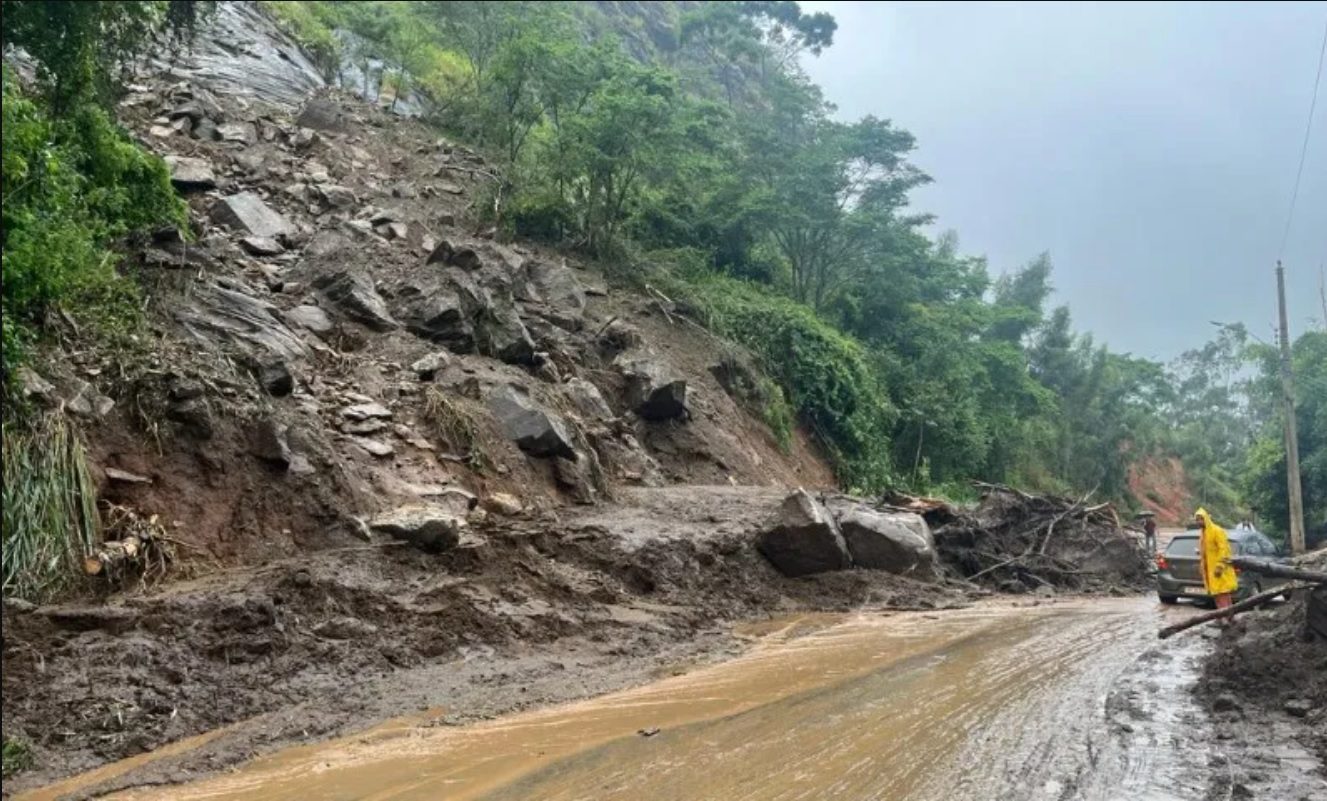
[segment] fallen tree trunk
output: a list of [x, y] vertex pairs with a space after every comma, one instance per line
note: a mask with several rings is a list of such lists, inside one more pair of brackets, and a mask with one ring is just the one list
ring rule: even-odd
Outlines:
[[1307, 588], [1310, 585], [1285, 585], [1280, 587], [1257, 594], [1224, 609], [1219, 609], [1194, 616], [1183, 621], [1161, 629], [1158, 633], [1159, 639], [1167, 639], [1172, 636], [1183, 631], [1211, 621], [1235, 615], [1255, 608], [1273, 599], [1279, 595], [1286, 594], [1293, 591]]
[[1327, 583], [1327, 573], [1279, 564], [1260, 559], [1249, 557], [1235, 557], [1230, 560], [1233, 565], [1241, 569], [1251, 571], [1270, 576], [1316, 583]]

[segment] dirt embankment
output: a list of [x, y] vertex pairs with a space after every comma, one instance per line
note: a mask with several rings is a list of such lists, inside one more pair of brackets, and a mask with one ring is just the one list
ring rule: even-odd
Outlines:
[[[1233, 742], [1229, 788], [1214, 779], [1213, 798], [1222, 797], [1220, 790], [1235, 788], [1235, 797], [1254, 797], [1237, 789], [1242, 785], [1256, 785], [1258, 779], [1273, 771], [1279, 754], [1296, 742], [1315, 754], [1321, 766], [1327, 766], [1327, 589], [1320, 589], [1315, 603], [1307, 590], [1297, 592], [1288, 602], [1243, 615], [1216, 637], [1213, 652], [1205, 664], [1197, 693], [1214, 718], [1219, 737]], [[1302, 566], [1320, 571], [1327, 567], [1327, 551], [1319, 551], [1301, 561]], [[1319, 617], [1311, 621], [1310, 604]]]

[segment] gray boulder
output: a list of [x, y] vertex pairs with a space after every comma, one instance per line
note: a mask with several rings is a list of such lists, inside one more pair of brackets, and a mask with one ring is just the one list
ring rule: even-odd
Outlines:
[[563, 264], [553, 264], [536, 261], [527, 261], [524, 266], [524, 298], [544, 304], [548, 318], [556, 324], [569, 330], [578, 330], [583, 326], [586, 303], [586, 294], [579, 281], [572, 271]]
[[474, 329], [466, 309], [459, 294], [443, 282], [435, 286], [424, 288], [409, 286], [397, 294], [405, 302], [397, 311], [409, 331], [419, 337], [443, 345], [457, 353], [472, 353], [476, 347]]
[[924, 519], [915, 514], [879, 512], [864, 505], [855, 504], [838, 514], [837, 521], [855, 566], [897, 573], [917, 573], [929, 578], [937, 574], [938, 558], [932, 534]]
[[412, 333], [460, 353], [476, 352], [514, 364], [530, 364], [534, 362], [535, 346], [530, 334], [514, 308], [509, 286], [496, 274], [459, 270], [444, 270], [399, 287], [395, 295], [397, 304], [396, 312]]
[[445, 508], [431, 505], [412, 505], [401, 507], [376, 517], [368, 523], [373, 531], [408, 542], [421, 549], [430, 552], [441, 552], [455, 547], [459, 542], [461, 530], [466, 526], [466, 519]]
[[273, 355], [259, 360], [253, 367], [253, 371], [256, 379], [266, 392], [273, 397], [283, 397], [292, 393], [295, 386], [295, 380], [288, 363], [285, 359]]
[[173, 186], [181, 192], [203, 191], [215, 188], [217, 184], [216, 177], [211, 165], [207, 160], [200, 158], [168, 155], [164, 159], [170, 174], [170, 179]]
[[311, 98], [305, 104], [295, 122], [299, 127], [328, 132], [339, 132], [344, 131], [347, 125], [346, 116], [336, 102], [323, 98]]
[[565, 383], [565, 393], [583, 419], [596, 422], [604, 422], [612, 420], [615, 416], [611, 408], [596, 386], [592, 383], [576, 376]]
[[426, 259], [426, 264], [443, 264], [469, 270], [476, 270], [484, 267], [484, 261], [473, 248], [461, 245], [456, 245], [446, 240], [442, 240], [432, 251]]
[[398, 324], [389, 311], [383, 298], [379, 295], [370, 279], [359, 272], [347, 269], [322, 274], [313, 280], [313, 287], [321, 292], [325, 298], [352, 319], [374, 330], [387, 331], [396, 328]]
[[295, 228], [287, 219], [272, 209], [254, 193], [242, 192], [223, 198], [213, 206], [212, 215], [213, 221], [257, 237], [276, 238], [295, 234]]
[[618, 358], [616, 365], [626, 379], [627, 404], [642, 418], [651, 421], [658, 421], [683, 418], [689, 416], [686, 402], [687, 382], [661, 362], [651, 357]]
[[269, 418], [261, 420], [252, 432], [249, 451], [255, 456], [284, 470], [289, 468], [292, 460], [292, 454], [288, 439], [289, 427]]
[[847, 568], [852, 564], [846, 543], [829, 511], [806, 491], [800, 488], [785, 499], [772, 526], [760, 536], [756, 547], [784, 575], [794, 577]]
[[411, 363], [410, 368], [420, 381], [432, 381], [439, 372], [445, 369], [450, 363], [450, 358], [446, 352], [438, 351], [428, 354]]
[[488, 398], [488, 408], [497, 420], [505, 435], [530, 455], [542, 457], [554, 456], [574, 460], [577, 456], [569, 429], [561, 419], [542, 410], [525, 391], [512, 383], [496, 388]]
[[302, 327], [315, 334], [322, 335], [330, 333], [333, 329], [333, 323], [324, 311], [316, 305], [301, 305], [293, 308], [285, 313], [285, 317], [290, 323]]

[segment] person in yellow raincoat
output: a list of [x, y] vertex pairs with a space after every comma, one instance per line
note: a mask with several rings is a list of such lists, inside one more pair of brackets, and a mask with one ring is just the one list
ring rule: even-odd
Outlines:
[[1231, 606], [1233, 594], [1238, 591], [1238, 576], [1235, 568], [1230, 563], [1232, 553], [1228, 538], [1224, 529], [1211, 520], [1210, 516], [1205, 509], [1199, 508], [1195, 514], [1195, 521], [1201, 525], [1199, 548], [1200, 566], [1206, 593], [1213, 598], [1218, 609], [1223, 609]]

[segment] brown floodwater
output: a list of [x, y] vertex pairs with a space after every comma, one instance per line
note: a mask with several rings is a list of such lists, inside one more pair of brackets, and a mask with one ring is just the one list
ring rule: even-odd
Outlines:
[[[220, 776], [183, 786], [130, 790], [113, 799], [219, 799], [279, 801], [397, 801], [685, 799], [896, 799], [1083, 798], [1180, 799], [1198, 796], [1209, 759], [1201, 714], [1186, 692], [1205, 642], [1197, 636], [1158, 647], [1154, 634], [1167, 612], [1148, 599], [1069, 601], [1026, 608], [1001, 604], [951, 612], [799, 617], [749, 626], [740, 633], [755, 640], [750, 651], [737, 659], [598, 698], [463, 727], [436, 726], [424, 717], [397, 720], [352, 737], [280, 751]], [[75, 783], [48, 789], [67, 793]]]

